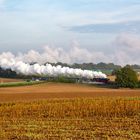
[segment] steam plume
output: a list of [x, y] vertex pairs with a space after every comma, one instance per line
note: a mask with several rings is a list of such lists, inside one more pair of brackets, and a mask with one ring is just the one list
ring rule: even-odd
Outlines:
[[38, 64], [31, 65], [22, 61], [16, 60], [13, 58], [9, 59], [5, 58], [2, 58], [0, 61], [0, 67], [4, 69], [12, 69], [10, 70], [14, 71], [19, 74], [28, 75], [36, 75], [53, 76], [59, 76], [61, 75], [69, 77], [82, 77], [90, 79], [95, 78], [106, 78], [106, 75], [101, 72], [91, 71], [89, 70], [75, 69], [67, 67], [61, 67], [60, 65], [56, 66], [52, 66], [51, 64], [42, 65]]

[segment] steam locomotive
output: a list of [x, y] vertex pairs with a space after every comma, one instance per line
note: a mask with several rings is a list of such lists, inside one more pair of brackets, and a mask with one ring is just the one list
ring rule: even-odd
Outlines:
[[109, 80], [108, 78], [94, 78], [90, 81], [95, 82], [97, 82], [106, 84], [110, 81]]

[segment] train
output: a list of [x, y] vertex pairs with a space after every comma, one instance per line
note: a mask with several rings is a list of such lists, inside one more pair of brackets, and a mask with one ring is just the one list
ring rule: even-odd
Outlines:
[[67, 81], [72, 81], [76, 83], [80, 83], [93, 84], [108, 84], [109, 83], [109, 79], [107, 78], [92, 78], [94, 79], [83, 78], [69, 77], [62, 77], [64, 78], [59, 77], [55, 77], [51, 76], [53, 77], [37, 77], [39, 78], [35, 77], [31, 77], [33, 78], [30, 80], [35, 81], [49, 81], [47, 82], [52, 81], [61, 81], [59, 82], [64, 81], [62, 82]]
[[109, 81], [109, 79], [107, 78], [94, 78], [90, 81], [97, 82], [107, 84]]

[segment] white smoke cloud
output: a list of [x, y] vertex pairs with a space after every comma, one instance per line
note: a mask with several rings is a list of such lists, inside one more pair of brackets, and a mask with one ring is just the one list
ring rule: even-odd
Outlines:
[[[101, 78], [106, 78], [106, 75], [101, 72], [91, 71], [89, 70], [75, 69], [67, 67], [62, 67], [59, 65], [55, 67], [50, 64], [43, 65], [47, 62], [54, 62], [52, 63], [61, 62], [67, 63], [82, 62], [87, 62], [92, 60], [96, 57], [100, 56], [100, 54], [97, 55], [99, 56], [92, 55], [88, 50], [78, 47], [78, 45], [76, 42], [74, 47], [73, 47], [68, 51], [65, 50], [61, 48], [53, 48], [48, 46], [44, 47], [44, 48], [43, 52], [38, 52], [34, 50], [31, 50], [24, 54], [22, 53], [17, 54], [19, 55], [15, 55], [10, 52], [5, 52], [0, 55], [0, 67], [2, 67], [4, 69], [10, 69], [18, 73], [26, 75], [40, 75], [53, 76], [57, 76], [61, 75], [71, 77], [83, 77], [91, 79], [96, 77]], [[37, 64], [31, 65], [29, 64], [32, 62], [37, 62]]]
[[117, 45], [123, 47], [123, 49], [124, 49], [128, 51], [133, 51], [140, 50], [140, 36], [135, 34], [129, 34], [123, 33], [125, 34], [121, 34], [121, 35], [117, 37], [115, 41]]
[[31, 50], [26, 53], [19, 53], [16, 55], [15, 55], [10, 52], [5, 52], [1, 54], [0, 55], [0, 59], [4, 58], [8, 59], [13, 58], [16, 60], [21, 61], [28, 63], [36, 62], [40, 64], [45, 64], [43, 63], [50, 62], [54, 63], [61, 62], [71, 64], [77, 62], [77, 63], [90, 62], [96, 62], [98, 59], [98, 63], [99, 62], [106, 59], [106, 58], [103, 52], [91, 52], [86, 49], [75, 46], [68, 50], [62, 49], [64, 48], [59, 48], [55, 47], [55, 48], [47, 46], [45, 46], [42, 52], [34, 51], [36, 50]]
[[140, 36], [137, 34], [124, 33], [120, 35], [115, 39], [115, 40], [113, 44], [114, 48], [114, 51], [112, 56], [110, 56], [110, 59], [112, 59], [112, 61], [117, 63], [118, 64], [122, 65], [131, 64], [140, 64], [140, 54], [139, 56], [140, 50]]
[[16, 61], [15, 59], [11, 58], [12, 59], [2, 58], [0, 62], [0, 66], [4, 69], [10, 69], [20, 74], [29, 75], [36, 75], [53, 76], [59, 76], [61, 75], [69, 77], [79, 77], [83, 78], [82, 77], [90, 79], [95, 78], [106, 78], [106, 75], [101, 72], [91, 71], [89, 70], [75, 69], [67, 67], [61, 67], [60, 65], [56, 66], [52, 66], [51, 64], [41, 65], [37, 64], [31, 65], [27, 63], [25, 63], [22, 61]]

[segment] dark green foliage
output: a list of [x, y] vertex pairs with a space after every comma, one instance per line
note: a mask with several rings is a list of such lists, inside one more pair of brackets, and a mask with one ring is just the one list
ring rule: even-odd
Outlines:
[[140, 88], [140, 80], [138, 83], [138, 88]]
[[135, 88], [138, 87], [138, 79], [137, 74], [131, 67], [127, 65], [128, 66], [124, 66], [126, 67], [119, 69], [121, 70], [116, 71], [116, 82], [119, 87], [131, 88]]
[[112, 76], [113, 74], [113, 76], [117, 74], [117, 73], [120, 69], [121, 68], [117, 69], [114, 69], [111, 74]]
[[13, 78], [17, 77], [17, 76], [16, 72], [13, 71], [9, 69], [5, 70], [5, 69], [0, 68], [0, 77], [9, 78]]
[[61, 76], [54, 78], [50, 80], [47, 81], [54, 82], [67, 83], [76, 83], [76, 81], [77, 79], [65, 77], [64, 76]]

